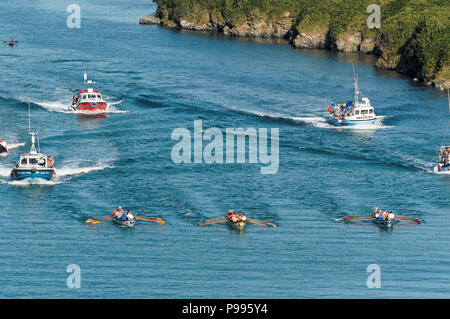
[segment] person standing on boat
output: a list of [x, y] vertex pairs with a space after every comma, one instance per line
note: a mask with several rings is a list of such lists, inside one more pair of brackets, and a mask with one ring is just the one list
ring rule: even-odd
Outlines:
[[54, 166], [54, 160], [51, 155], [50, 157], [49, 155], [48, 160], [48, 166], [49, 168], [53, 168]]

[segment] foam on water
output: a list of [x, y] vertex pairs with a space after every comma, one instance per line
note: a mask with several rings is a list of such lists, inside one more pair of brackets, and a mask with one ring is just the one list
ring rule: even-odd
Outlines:
[[10, 150], [18, 148], [26, 145], [26, 142], [21, 142], [23, 143], [9, 143], [8, 145], [8, 149]]
[[17, 186], [40, 185], [54, 185], [63, 183], [68, 181], [72, 179], [72, 177], [106, 169], [115, 167], [111, 165], [98, 163], [97, 165], [88, 167], [83, 167], [63, 166], [60, 168], [56, 168], [56, 178], [49, 181], [42, 179], [27, 179], [19, 181], [13, 181], [9, 180], [10, 175], [12, 168], [8, 168], [0, 165], [0, 183], [4, 184], [7, 183], [11, 185]]
[[441, 171], [437, 172], [433, 172], [436, 174], [441, 175], [450, 175], [450, 171]]
[[257, 116], [263, 118], [267, 118], [272, 119], [275, 121], [279, 120], [284, 121], [290, 121], [303, 123], [317, 128], [332, 129], [336, 129], [367, 130], [385, 129], [390, 128], [394, 128], [394, 126], [383, 125], [382, 123], [386, 116], [377, 116], [377, 119], [374, 124], [361, 125], [347, 126], [336, 126], [330, 123], [327, 117], [313, 114], [301, 114], [301, 116], [293, 116], [276, 113], [258, 111], [245, 109], [241, 109], [237, 107], [232, 105], [227, 105], [220, 102], [220, 105], [232, 110]]
[[107, 107], [105, 111], [76, 111], [69, 109], [70, 105], [63, 102], [57, 101], [33, 101], [33, 103], [45, 109], [50, 112], [55, 112], [67, 114], [79, 114], [94, 115], [108, 113], [115, 114], [128, 113], [128, 111], [120, 110], [115, 106], [118, 105], [124, 100], [119, 100], [121, 101], [107, 102]]
[[95, 166], [87, 167], [65, 167], [57, 168], [56, 171], [57, 176], [56, 179], [69, 177], [79, 175], [90, 173], [96, 171], [102, 170], [108, 168], [112, 168], [115, 166], [104, 164], [100, 164], [100, 163]]

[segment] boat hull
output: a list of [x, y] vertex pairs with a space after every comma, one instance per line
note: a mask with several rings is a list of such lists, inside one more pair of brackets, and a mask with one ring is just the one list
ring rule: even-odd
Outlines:
[[336, 118], [336, 117], [333, 116], [329, 118], [331, 119], [331, 120], [334, 125], [343, 126], [350, 126], [367, 125], [371, 125], [375, 124], [376, 120], [377, 119], [359, 120], [353, 120]]
[[379, 226], [383, 228], [392, 228], [395, 222], [395, 221], [384, 220], [374, 219], [373, 218], [373, 222]]
[[114, 223], [118, 224], [119, 225], [124, 227], [133, 228], [135, 225], [135, 220], [125, 220], [117, 219], [113, 219]]
[[50, 180], [56, 176], [55, 170], [53, 169], [13, 169], [10, 176], [12, 181], [17, 181], [27, 179], [41, 179]]
[[0, 155], [8, 154], [8, 150], [6, 146], [0, 144]]
[[73, 109], [79, 111], [85, 111], [94, 112], [105, 111], [107, 106], [108, 105], [104, 102], [96, 102], [98, 103], [90, 102], [85, 102], [83, 103], [78, 104], [80, 105], [73, 106]]
[[227, 221], [227, 224], [231, 227], [229, 228], [241, 230], [245, 227], [246, 223], [246, 222], [241, 221], [237, 222]]

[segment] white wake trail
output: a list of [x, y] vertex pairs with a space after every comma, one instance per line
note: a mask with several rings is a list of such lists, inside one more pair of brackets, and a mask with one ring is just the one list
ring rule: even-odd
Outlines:
[[103, 114], [107, 113], [116, 114], [128, 113], [129, 111], [120, 110], [116, 108], [116, 104], [117, 105], [121, 104], [123, 100], [112, 102], [106, 102], [107, 106], [106, 111], [75, 111], [70, 109], [70, 105], [59, 101], [33, 101], [33, 103], [45, 109], [50, 112], [54, 112], [66, 114], [71, 114], [94, 115]]

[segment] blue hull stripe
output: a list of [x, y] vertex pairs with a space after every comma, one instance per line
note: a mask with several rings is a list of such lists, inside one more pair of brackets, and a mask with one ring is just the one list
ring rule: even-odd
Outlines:
[[38, 179], [38, 178], [42, 179], [51, 180], [54, 172], [53, 170], [38, 170], [34, 172], [31, 170], [15, 170], [15, 168], [12, 172], [13, 176], [12, 175], [11, 180], [23, 180], [29, 178], [34, 179]]

